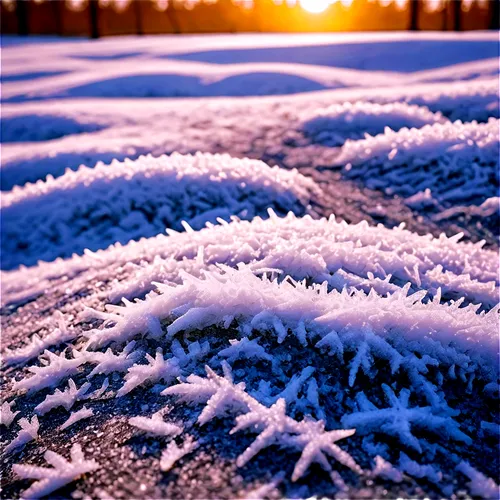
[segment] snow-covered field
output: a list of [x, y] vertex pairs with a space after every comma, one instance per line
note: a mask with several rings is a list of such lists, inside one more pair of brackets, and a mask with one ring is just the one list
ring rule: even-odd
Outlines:
[[461, 34], [408, 33], [125, 37], [94, 40], [3, 39], [1, 141], [2, 485], [4, 498], [33, 498], [49, 494], [77, 498], [269, 498], [498, 497], [499, 387], [499, 76], [498, 33]]

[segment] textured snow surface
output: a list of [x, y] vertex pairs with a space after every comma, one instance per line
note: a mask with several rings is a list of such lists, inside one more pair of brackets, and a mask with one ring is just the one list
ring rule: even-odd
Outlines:
[[226, 155], [200, 154], [194, 156], [173, 154], [169, 157], [141, 157], [135, 161], [113, 162], [109, 165], [99, 165], [92, 169], [83, 166], [76, 172], [68, 171], [64, 176], [16, 189], [2, 197], [2, 266], [8, 268], [21, 264], [33, 264], [38, 260], [51, 260], [81, 252], [85, 249], [96, 250], [117, 242], [125, 243], [130, 240], [159, 233], [167, 227], [182, 229], [184, 220], [195, 229], [217, 218], [228, 219], [232, 215], [250, 219], [259, 214], [265, 214], [268, 206], [283, 214], [291, 210], [300, 215], [304, 213], [316, 188], [313, 182], [296, 172], [269, 167], [260, 161], [234, 159]]
[[498, 34], [472, 33], [401, 33], [123, 37], [91, 40], [4, 39], [2, 48], [1, 271], [2, 356], [0, 412], [3, 496], [9, 498], [49, 496], [83, 498], [497, 498], [499, 406], [498, 150], [499, 146]]
[[451, 204], [470, 202], [482, 202], [487, 198], [497, 195], [499, 160], [499, 121], [491, 117], [487, 123], [464, 123], [458, 122], [423, 126], [420, 130], [404, 128], [397, 133], [387, 128], [383, 134], [357, 141], [346, 141], [336, 162], [343, 167], [349, 177], [358, 178], [362, 176], [368, 186], [385, 189], [386, 193], [396, 193], [407, 197], [428, 189], [437, 202]]
[[312, 141], [331, 146], [341, 146], [348, 139], [362, 139], [366, 134], [375, 135], [383, 132], [389, 122], [391, 130], [397, 131], [402, 128], [420, 128], [428, 124], [445, 122], [440, 113], [436, 114], [430, 112], [427, 108], [403, 103], [397, 103], [381, 105], [364, 102], [346, 103], [340, 105], [332, 105], [326, 108], [321, 108], [306, 114], [302, 117], [303, 123], [302, 127], [306, 136], [312, 137]]
[[[186, 233], [172, 233], [129, 243], [124, 246], [117, 244], [107, 249], [49, 263], [42, 262], [33, 268], [27, 268], [2, 273], [3, 304], [14, 304], [31, 298], [50, 290], [54, 282], [63, 277], [72, 278], [91, 270], [97, 271], [99, 280], [108, 275], [113, 276], [117, 269], [126, 266], [127, 272], [113, 282], [105, 296], [114, 301], [124, 298], [132, 299], [152, 290], [155, 282], [180, 283], [182, 269], [196, 275], [217, 264], [236, 265], [242, 261], [255, 270], [275, 269], [296, 279], [307, 279], [319, 284], [326, 281], [330, 287], [341, 291], [344, 287], [368, 291], [372, 289], [383, 295], [395, 291], [404, 284], [411, 283], [411, 292], [423, 289], [434, 297], [440, 288], [444, 300], [465, 298], [469, 301], [489, 308], [499, 303], [497, 252], [482, 249], [482, 244], [459, 243], [460, 234], [449, 238], [443, 234], [438, 238], [417, 235], [400, 227], [389, 229], [382, 226], [372, 227], [365, 223], [347, 224], [334, 218], [315, 220], [307, 216], [299, 219], [290, 212], [284, 219], [271, 212], [269, 219], [255, 218], [251, 221], [234, 220], [230, 223], [212, 225], [199, 231]], [[54, 330], [44, 343], [35, 336], [29, 346], [6, 354], [5, 360], [10, 363], [21, 362], [39, 354], [46, 348], [74, 338], [74, 331], [67, 329], [59, 319], [59, 329]]]

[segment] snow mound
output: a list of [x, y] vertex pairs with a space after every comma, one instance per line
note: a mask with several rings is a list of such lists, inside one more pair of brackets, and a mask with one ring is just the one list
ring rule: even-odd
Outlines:
[[320, 108], [312, 111], [306, 112], [302, 118], [301, 128], [306, 136], [310, 137], [315, 142], [334, 147], [342, 145], [346, 139], [362, 139], [367, 134], [374, 135], [382, 133], [387, 126], [396, 132], [404, 127], [409, 128], [419, 128], [427, 124], [447, 122], [440, 113], [432, 113], [427, 108], [403, 103], [379, 104], [359, 101], [353, 103], [333, 104], [325, 108]]
[[2, 266], [7, 269], [22, 264], [33, 264], [38, 260], [49, 260], [81, 252], [85, 249], [96, 250], [117, 242], [124, 243], [132, 239], [158, 234], [168, 227], [179, 230], [187, 227], [185, 221], [195, 228], [201, 227], [207, 222], [220, 218], [228, 220], [232, 214], [247, 219], [266, 214], [267, 207], [271, 207], [279, 213], [286, 213], [291, 210], [299, 214], [305, 213], [311, 197], [317, 188], [313, 181], [294, 171], [272, 168], [257, 160], [234, 159], [227, 155], [200, 154], [183, 156], [178, 154], [156, 158], [150, 156], [141, 157], [136, 161], [113, 162], [109, 165], [99, 164], [93, 169], [83, 166], [76, 172], [70, 171], [58, 179], [48, 177], [46, 181], [24, 186], [4, 195], [2, 199]]
[[[432, 298], [441, 287], [442, 300], [465, 298], [472, 303], [482, 303], [487, 309], [499, 303], [497, 267], [497, 253], [480, 248], [481, 244], [459, 243], [460, 234], [450, 238], [443, 234], [438, 238], [417, 235], [400, 227], [389, 229], [382, 226], [371, 227], [365, 222], [350, 225], [334, 218], [315, 220], [308, 216], [297, 218], [291, 212], [284, 218], [278, 218], [272, 211], [266, 221], [257, 216], [251, 222], [234, 219], [230, 224], [213, 225], [193, 233], [176, 233], [169, 230], [169, 235], [160, 235], [123, 245], [117, 244], [108, 249], [49, 263], [41, 262], [36, 266], [2, 273], [2, 304], [14, 304], [37, 296], [52, 287], [54, 282], [63, 277], [70, 279], [89, 270], [96, 272], [99, 280], [108, 275], [115, 279], [105, 293], [109, 299], [115, 301], [124, 297], [132, 299], [152, 290], [155, 282], [180, 283], [180, 270], [199, 276], [202, 270], [211, 268], [217, 264], [235, 266], [240, 262], [247, 263], [253, 270], [267, 269], [319, 284], [326, 280], [330, 288], [373, 290], [383, 295], [394, 291], [407, 282], [411, 283], [411, 292], [425, 289]], [[50, 337], [55, 344], [74, 338], [74, 330], [68, 330], [59, 319], [58, 327]], [[15, 359], [42, 352], [47, 345], [35, 338], [33, 347], [19, 353]]]
[[491, 118], [500, 118], [500, 107], [498, 83], [498, 78], [490, 80], [482, 80], [462, 82], [455, 82], [445, 86], [441, 85], [426, 86], [425, 91], [418, 95], [408, 96], [405, 100], [410, 104], [426, 107], [433, 111], [440, 112], [452, 121], [460, 120], [464, 122], [474, 121], [481, 122], [486, 122]]
[[499, 158], [499, 120], [491, 118], [487, 123], [480, 124], [473, 122], [465, 124], [461, 122], [427, 125], [420, 129], [408, 129], [404, 128], [397, 132], [388, 129], [382, 134], [359, 141], [346, 141], [335, 163], [343, 168], [344, 174], [351, 178], [362, 178], [368, 188], [383, 189], [389, 194], [397, 194], [407, 197], [429, 190], [434, 200], [445, 205], [480, 203], [486, 199], [497, 195]]
[[15, 116], [3, 116], [1, 122], [1, 134], [0, 136], [2, 143], [43, 141], [47, 141], [69, 135], [79, 134], [98, 131], [103, 129], [103, 126], [90, 120], [76, 120], [66, 116], [33, 114], [29, 115], [24, 114]]

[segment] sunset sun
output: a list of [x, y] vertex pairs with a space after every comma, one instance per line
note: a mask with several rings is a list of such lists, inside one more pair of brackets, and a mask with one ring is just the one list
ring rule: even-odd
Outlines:
[[326, 10], [330, 4], [330, 0], [300, 0], [300, 4], [304, 10], [314, 14], [320, 13]]

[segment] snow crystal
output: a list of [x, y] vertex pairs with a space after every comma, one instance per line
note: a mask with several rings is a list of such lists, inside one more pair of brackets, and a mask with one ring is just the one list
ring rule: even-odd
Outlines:
[[343, 167], [345, 175], [352, 178], [363, 178], [368, 187], [386, 190], [390, 194], [398, 194], [407, 197], [430, 188], [434, 199], [440, 203], [451, 204], [474, 201], [481, 203], [487, 198], [497, 196], [499, 156], [499, 121], [492, 118], [486, 123], [479, 124], [474, 122], [464, 124], [460, 122], [428, 125], [420, 129], [408, 129], [404, 128], [397, 132], [388, 129], [382, 134], [357, 141], [346, 141], [335, 164]]
[[383, 133], [387, 124], [392, 130], [397, 131], [404, 127], [409, 128], [419, 128], [427, 124], [447, 122], [441, 115], [430, 112], [427, 108], [401, 103], [379, 104], [359, 101], [353, 103], [333, 104], [328, 107], [306, 112], [302, 118], [302, 129], [306, 136], [310, 137], [315, 142], [334, 147], [342, 145], [348, 139], [363, 139], [366, 134], [374, 135]]
[[83, 419], [89, 418], [94, 415], [93, 410], [89, 409], [84, 406], [80, 410], [71, 413], [67, 420], [59, 427], [60, 430], [64, 430], [68, 428], [79, 421]]
[[129, 368], [125, 377], [125, 384], [121, 387], [117, 393], [117, 397], [121, 397], [127, 394], [138, 386], [144, 384], [148, 381], [154, 383], [161, 381], [170, 382], [180, 375], [178, 363], [176, 359], [165, 359], [161, 349], [159, 348], [156, 353], [154, 358], [148, 354], [145, 355], [149, 364], [145, 365], [135, 364]]
[[391, 406], [383, 409], [376, 409], [370, 402], [370, 408], [342, 417], [342, 424], [347, 427], [354, 427], [360, 432], [377, 432], [396, 437], [403, 444], [421, 453], [422, 449], [418, 440], [412, 433], [413, 426], [461, 441], [471, 445], [472, 440], [459, 430], [458, 424], [449, 417], [434, 415], [431, 407], [409, 407], [410, 390], [402, 389], [397, 397], [388, 385], [382, 383], [382, 387]]
[[161, 456], [160, 463], [160, 468], [163, 472], [167, 472], [171, 470], [174, 465], [183, 457], [193, 452], [199, 445], [192, 436], [186, 436], [180, 448], [175, 442], [176, 441], [171, 441], [163, 451]]
[[54, 314], [58, 327], [50, 333], [42, 338], [35, 333], [29, 343], [23, 347], [15, 350], [6, 349], [2, 357], [3, 360], [7, 366], [13, 364], [23, 364], [36, 357], [49, 347], [56, 346], [62, 343], [70, 341], [76, 337], [76, 332], [72, 329], [68, 328], [64, 321], [62, 313], [57, 310]]
[[16, 391], [21, 391], [36, 392], [48, 387], [57, 386], [59, 382], [65, 378], [76, 374], [80, 366], [86, 362], [86, 355], [74, 350], [72, 352], [72, 357], [67, 359], [65, 351], [58, 355], [47, 350], [46, 349], [40, 358], [42, 366], [34, 366], [27, 369], [34, 374], [32, 377], [26, 377], [18, 381], [15, 381], [12, 387]]
[[37, 498], [48, 495], [58, 489], [73, 481], [83, 474], [96, 470], [99, 466], [95, 460], [86, 460], [79, 444], [74, 444], [71, 450], [71, 462], [67, 460], [59, 454], [49, 450], [45, 452], [44, 457], [47, 462], [52, 468], [41, 467], [25, 464], [13, 464], [13, 470], [21, 479], [34, 479], [38, 480], [32, 486], [22, 493], [22, 498]]
[[16, 415], [20, 413], [19, 411], [12, 411], [12, 406], [16, 405], [15, 404], [15, 400], [7, 403], [7, 401], [3, 402], [0, 408], [0, 425], [5, 425], [8, 429], [12, 423], [15, 419]]
[[381, 456], [377, 455], [375, 458], [375, 466], [372, 472], [372, 476], [379, 476], [397, 483], [401, 482], [403, 479], [403, 474], [391, 464], [382, 458]]
[[268, 361], [272, 361], [273, 357], [266, 353], [265, 349], [259, 345], [257, 339], [249, 340], [247, 336], [240, 340], [235, 339], [229, 340], [230, 346], [218, 352], [218, 356], [221, 357], [226, 358], [228, 362], [233, 363], [236, 359], [247, 358], [252, 358], [263, 359]]
[[128, 419], [129, 424], [142, 430], [152, 434], [164, 436], [174, 436], [183, 433], [183, 427], [177, 425], [164, 422], [160, 413], [154, 413], [151, 418], [143, 417], [139, 416]]
[[357, 473], [362, 473], [361, 469], [349, 454], [333, 443], [350, 436], [355, 433], [355, 429], [325, 431], [323, 421], [304, 420], [299, 422], [286, 415], [286, 404], [283, 398], [278, 399], [272, 406], [267, 407], [245, 392], [245, 386], [243, 382], [237, 384], [233, 382], [231, 371], [227, 364], [223, 364], [224, 376], [219, 376], [207, 366], [207, 378], [190, 375], [185, 383], [170, 387], [164, 393], [168, 395], [180, 396], [181, 400], [197, 403], [202, 402], [206, 404], [197, 421], [201, 425], [215, 417], [224, 417], [230, 413], [244, 412], [236, 417], [236, 424], [229, 434], [244, 430], [249, 430], [260, 433], [256, 440], [236, 459], [236, 466], [242, 467], [263, 449], [269, 446], [277, 445], [301, 450], [302, 454], [295, 467], [292, 479], [294, 481], [302, 477], [313, 462], [318, 462], [327, 472], [332, 470], [326, 456], [330, 456]]
[[31, 421], [25, 418], [21, 418], [18, 423], [21, 428], [18, 433], [16, 437], [5, 447], [5, 453], [9, 453], [20, 448], [22, 448], [29, 442], [37, 439], [38, 435], [39, 426], [39, 422], [36, 415], [32, 417]]
[[54, 393], [47, 396], [40, 404], [35, 407], [37, 414], [42, 416], [55, 408], [62, 406], [68, 411], [76, 402], [90, 397], [86, 394], [92, 385], [88, 382], [84, 384], [78, 389], [73, 379], [69, 379], [68, 384], [68, 388], [63, 392], [58, 389], [56, 389]]
[[500, 489], [493, 479], [488, 478], [478, 471], [468, 463], [462, 460], [457, 467], [457, 470], [470, 479], [469, 486], [471, 494], [486, 499], [500, 498]]

